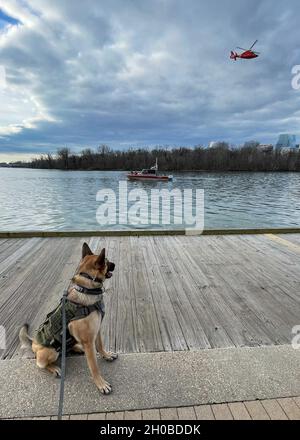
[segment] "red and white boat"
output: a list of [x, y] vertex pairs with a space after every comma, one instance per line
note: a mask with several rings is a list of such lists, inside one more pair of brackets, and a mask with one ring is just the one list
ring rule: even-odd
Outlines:
[[158, 172], [158, 165], [157, 160], [156, 158], [156, 162], [155, 166], [154, 166], [149, 169], [144, 169], [141, 171], [133, 171], [126, 175], [129, 180], [148, 180], [169, 181], [173, 179], [172, 175], [166, 176], [168, 175], [159, 175]]

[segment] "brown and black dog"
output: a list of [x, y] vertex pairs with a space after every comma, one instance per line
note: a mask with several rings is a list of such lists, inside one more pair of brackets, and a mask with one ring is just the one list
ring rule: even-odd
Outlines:
[[[105, 257], [105, 249], [102, 249], [100, 255], [94, 255], [87, 244], [84, 243], [82, 249], [82, 258], [77, 271], [72, 280], [73, 284], [69, 286], [67, 298], [71, 303], [89, 307], [102, 300], [102, 295], [97, 295], [97, 288], [100, 292], [106, 278], [110, 278], [115, 267], [114, 263], [108, 261]], [[85, 354], [92, 377], [99, 390], [104, 394], [109, 394], [112, 389], [111, 385], [102, 377], [97, 362], [97, 351], [106, 361], [112, 361], [116, 359], [117, 355], [104, 349], [100, 333], [100, 329], [102, 318], [101, 314], [98, 310], [94, 310], [83, 318], [74, 320], [68, 323], [68, 329], [70, 334], [74, 339], [74, 344], [71, 349]], [[59, 353], [56, 349], [37, 342], [36, 338], [31, 339], [28, 334], [28, 326], [24, 325], [20, 331], [20, 339], [23, 347], [28, 347], [29, 341], [32, 341], [31, 348], [35, 355], [37, 366], [44, 369], [59, 377], [60, 375], [60, 369], [55, 363], [59, 357]], [[90, 295], [86, 292], [94, 292]]]

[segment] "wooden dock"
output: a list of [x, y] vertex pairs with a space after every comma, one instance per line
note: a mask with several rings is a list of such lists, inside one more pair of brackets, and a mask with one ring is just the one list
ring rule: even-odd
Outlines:
[[0, 238], [0, 325], [5, 326], [8, 349], [2, 353], [2, 358], [10, 358], [18, 355], [18, 332], [21, 325], [28, 321], [32, 330], [38, 326], [45, 316], [59, 300], [79, 262], [82, 244], [85, 240], [96, 253], [106, 246], [109, 259], [116, 263], [115, 275], [107, 282], [106, 305], [106, 314], [103, 326], [103, 336], [108, 347], [119, 352], [144, 352], [190, 350], [213, 348], [289, 344], [292, 338], [292, 328], [300, 323], [300, 234], [272, 234], [256, 235], [211, 235], [195, 237], [181, 235], [155, 236], [52, 237]]

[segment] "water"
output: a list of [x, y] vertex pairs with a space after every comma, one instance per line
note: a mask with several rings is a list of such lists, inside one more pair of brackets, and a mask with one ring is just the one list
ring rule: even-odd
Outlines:
[[[96, 199], [96, 192], [103, 188], [118, 189], [119, 180], [126, 180], [126, 172], [68, 171], [17, 169], [0, 168], [0, 231], [43, 230], [95, 230], [104, 229], [96, 221], [96, 211], [100, 204]], [[159, 182], [128, 182], [128, 190], [135, 188], [144, 188], [147, 192], [154, 188], [201, 188], [205, 190], [205, 228], [245, 228], [300, 227], [300, 173], [192, 173], [173, 173], [174, 181], [169, 183]], [[104, 228], [132, 228], [132, 226], [109, 225]], [[175, 228], [172, 224], [163, 228]]]

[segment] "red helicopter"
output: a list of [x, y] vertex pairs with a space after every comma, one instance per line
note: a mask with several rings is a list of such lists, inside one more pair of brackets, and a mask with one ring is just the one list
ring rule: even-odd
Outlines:
[[235, 53], [237, 52], [231, 51], [231, 55], [230, 58], [235, 60], [235, 62], [237, 58], [246, 59], [250, 59], [257, 58], [259, 54], [261, 53], [252, 51], [253, 47], [255, 46], [258, 41], [259, 40], [256, 40], [249, 50], [248, 48], [248, 50], [238, 47], [236, 48], [243, 50], [244, 52], [240, 54]]

